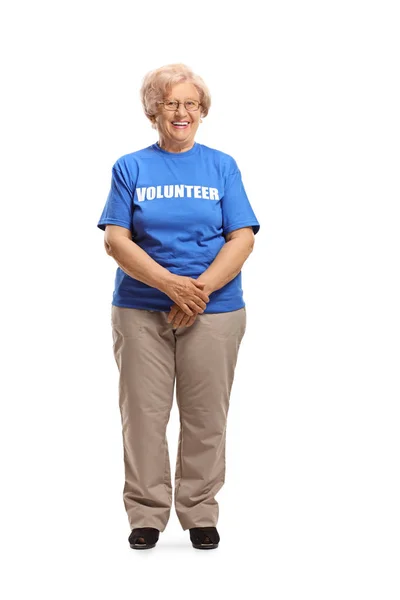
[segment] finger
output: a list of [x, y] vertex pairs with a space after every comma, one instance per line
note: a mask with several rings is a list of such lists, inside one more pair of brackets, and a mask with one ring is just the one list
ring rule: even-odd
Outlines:
[[170, 321], [174, 319], [175, 315], [179, 313], [182, 310], [176, 303], [171, 306], [171, 310], [169, 312], [168, 318]]
[[176, 315], [174, 322], [175, 323], [177, 327], [181, 327], [186, 317], [190, 318], [192, 317], [190, 317], [181, 311]]
[[175, 329], [181, 326], [181, 319], [180, 319], [177, 317], [176, 317], [173, 323], [173, 328]]
[[[191, 322], [194, 322], [193, 317], [188, 317], [188, 320], [187, 320], [184, 318], [179, 325], [179, 327], [186, 327], [190, 326]], [[187, 315], [186, 316], [187, 318]]]
[[187, 316], [189, 315], [184, 315], [183, 319], [182, 319], [180, 327], [181, 326], [187, 326], [187, 324], [194, 318], [192, 317]]
[[207, 293], [203, 291], [204, 286], [202, 283], [202, 288], [198, 287], [196, 291], [196, 296], [197, 300], [199, 298], [203, 300], [204, 302], [208, 302], [209, 301], [209, 297]]
[[176, 313], [175, 317], [174, 322], [179, 324], [180, 327], [183, 324], [192, 317], [188, 315], [181, 310], [180, 310]]
[[197, 303], [200, 307], [202, 312], [205, 310], [206, 306], [206, 302], [203, 301], [199, 299]]
[[206, 305], [207, 302], [209, 302], [209, 298], [207, 294], [198, 290], [199, 293], [195, 295], [194, 301], [200, 305]]
[[195, 319], [194, 317], [191, 317], [187, 324], [186, 323], [186, 327], [190, 327], [194, 323]]
[[180, 310], [178, 306], [174, 305], [172, 306], [167, 318], [167, 322], [171, 322], [173, 321], [175, 316], [179, 310]]
[[189, 300], [188, 303], [192, 308], [196, 315], [203, 312], [206, 306], [206, 304], [199, 299], [196, 299], [196, 301], [194, 300]]
[[197, 315], [193, 315], [193, 316], [188, 318], [185, 323], [182, 323], [183, 326], [188, 327], [192, 325], [196, 319], [197, 317]]
[[194, 312], [191, 308], [192, 305], [189, 306], [189, 303], [192, 301], [190, 301], [186, 304], [184, 303], [180, 308], [184, 313], [190, 316], [193, 316]]
[[187, 315], [180, 308], [176, 308], [178, 309], [174, 311], [174, 314], [172, 320], [172, 324], [174, 328], [176, 328], [180, 326], [182, 321], [182, 319], [186, 318], [190, 319], [191, 317]]

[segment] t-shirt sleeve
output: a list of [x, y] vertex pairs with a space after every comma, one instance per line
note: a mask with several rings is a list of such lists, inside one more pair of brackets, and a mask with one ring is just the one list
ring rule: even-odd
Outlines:
[[134, 192], [129, 184], [127, 175], [123, 174], [117, 162], [112, 169], [111, 187], [99, 221], [96, 226], [104, 231], [107, 224], [114, 225], [118, 225], [132, 230], [133, 202], [133, 196]]
[[255, 234], [260, 230], [260, 225], [253, 210], [246, 193], [242, 180], [241, 173], [234, 160], [230, 171], [226, 177], [224, 193], [221, 200], [223, 229], [223, 234], [225, 235], [234, 230], [251, 225]]

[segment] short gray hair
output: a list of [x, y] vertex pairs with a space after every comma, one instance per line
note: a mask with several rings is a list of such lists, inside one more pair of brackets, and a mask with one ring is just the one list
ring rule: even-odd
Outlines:
[[158, 111], [158, 107], [157, 102], [162, 101], [173, 86], [179, 83], [192, 83], [196, 88], [199, 93], [201, 106], [201, 116], [204, 117], [208, 114], [211, 103], [211, 95], [209, 90], [202, 78], [193, 72], [191, 68], [184, 64], [180, 63], [165, 65], [146, 74], [143, 80], [140, 92], [140, 97], [145, 114], [152, 123], [152, 127], [156, 129], [155, 119], [154, 118]]

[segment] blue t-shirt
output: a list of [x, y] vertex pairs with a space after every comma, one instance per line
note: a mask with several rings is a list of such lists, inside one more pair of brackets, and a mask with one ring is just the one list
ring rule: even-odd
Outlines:
[[[111, 187], [106, 203], [97, 226], [104, 231], [107, 224], [117, 225], [130, 229], [133, 241], [158, 263], [172, 273], [197, 279], [211, 264], [226, 241], [223, 234], [251, 225], [255, 235], [260, 227], [246, 194], [239, 169], [235, 161], [230, 155], [196, 142], [190, 150], [180, 153], [166, 152], [156, 143], [148, 147], [121, 157], [113, 164]], [[112, 304], [116, 306], [169, 312], [174, 301], [159, 290], [131, 277], [118, 266], [116, 274]], [[242, 289], [240, 272], [236, 277], [221, 288], [210, 294], [204, 313], [217, 313], [237, 310], [245, 306]]]

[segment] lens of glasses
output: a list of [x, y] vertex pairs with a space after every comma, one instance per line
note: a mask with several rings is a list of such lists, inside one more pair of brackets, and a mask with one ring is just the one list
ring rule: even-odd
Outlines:
[[[186, 109], [186, 110], [191, 111], [197, 110], [199, 107], [199, 102], [194, 100], [188, 100], [183, 103]], [[164, 105], [167, 110], [175, 111], [178, 109], [179, 103], [176, 101], [170, 100], [172, 101], [166, 101], [165, 100]]]
[[186, 110], [190, 111], [197, 110], [199, 107], [199, 102], [197, 101], [192, 100], [188, 100], [186, 101], [185, 101], [184, 105], [186, 109]]

